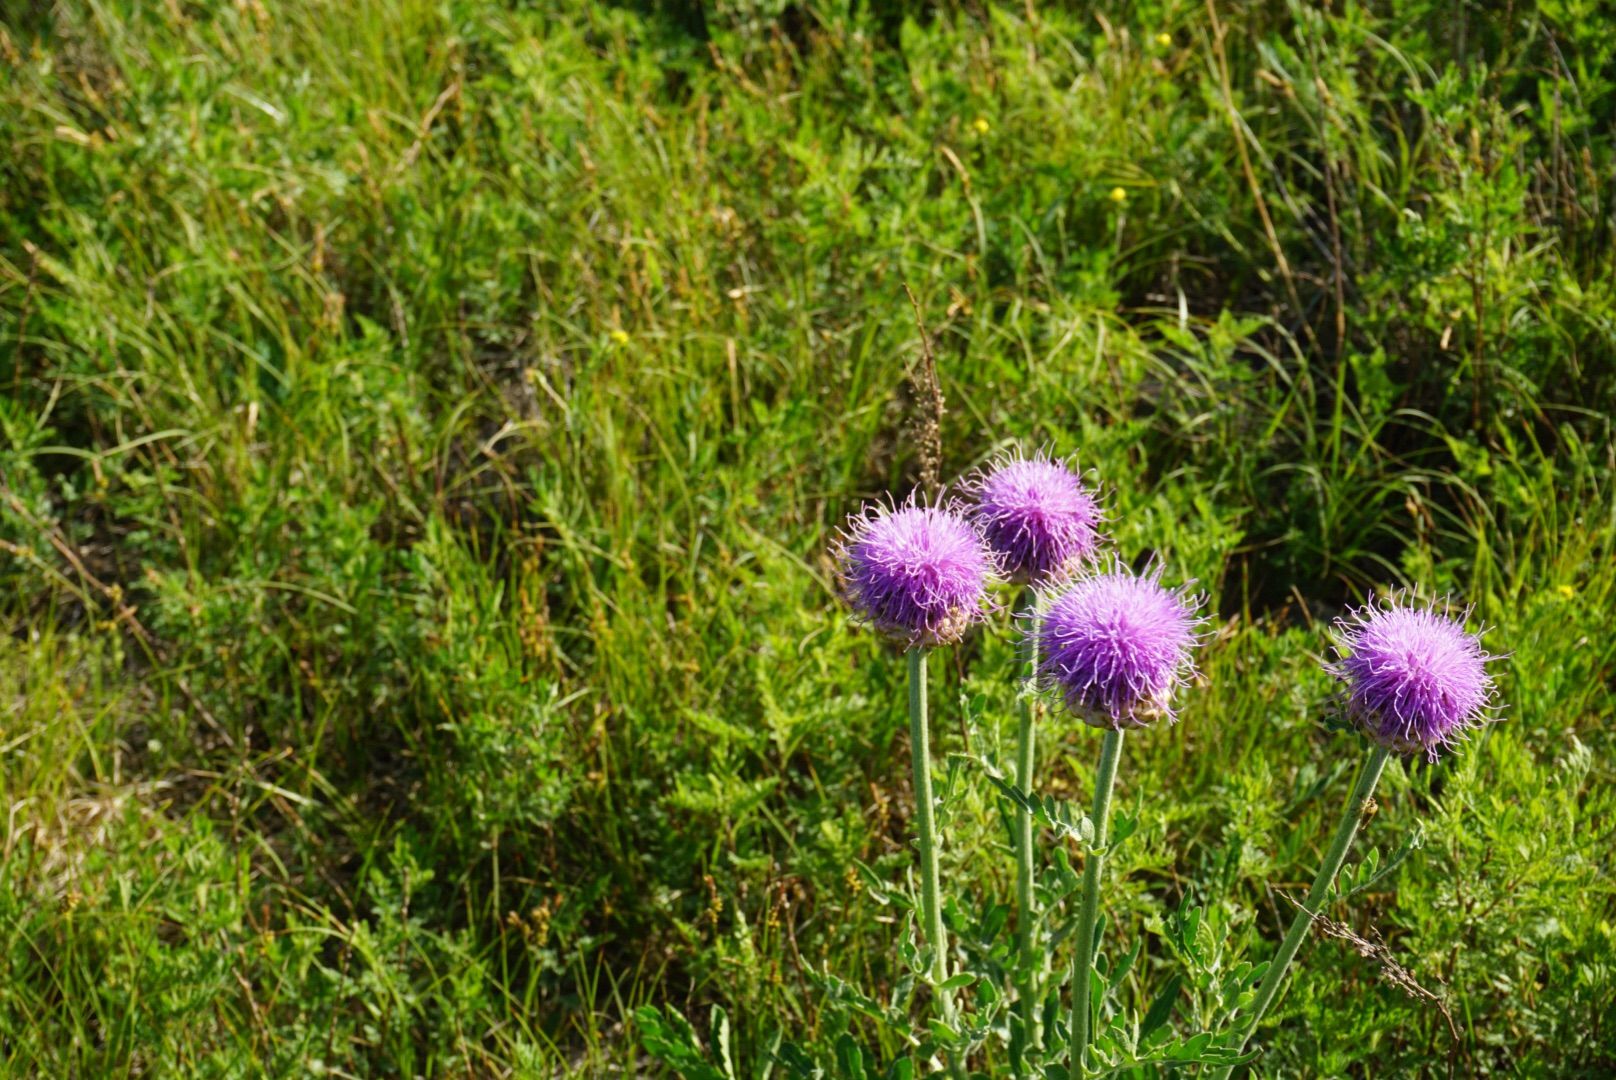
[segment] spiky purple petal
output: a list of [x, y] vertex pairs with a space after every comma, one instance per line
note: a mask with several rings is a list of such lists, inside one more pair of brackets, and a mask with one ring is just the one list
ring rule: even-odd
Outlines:
[[1074, 579], [1041, 604], [1033, 622], [1039, 645], [1038, 684], [1061, 695], [1070, 711], [1093, 726], [1114, 728], [1141, 727], [1157, 717], [1174, 718], [1173, 695], [1193, 670], [1191, 650], [1197, 643], [1199, 599], [1162, 586], [1160, 565], [1139, 576], [1117, 560], [1109, 567]]
[[1029, 458], [1013, 454], [975, 475], [969, 486], [976, 499], [971, 511], [989, 544], [1002, 557], [1006, 572], [1015, 579], [1037, 584], [1094, 557], [1102, 538], [1098, 530], [1102, 517], [1098, 502], [1079, 476], [1066, 465], [1040, 452]]
[[837, 553], [845, 596], [857, 612], [879, 631], [912, 646], [932, 647], [955, 642], [990, 610], [987, 586], [998, 574], [996, 559], [970, 521], [953, 505], [923, 505], [912, 499], [902, 506], [872, 506], [851, 517]]
[[1464, 630], [1466, 612], [1455, 618], [1438, 609], [1412, 605], [1406, 597], [1394, 597], [1385, 607], [1372, 603], [1350, 612], [1336, 623], [1338, 661], [1327, 666], [1345, 684], [1349, 716], [1374, 740], [1402, 753], [1423, 750], [1431, 761], [1456, 743], [1468, 729], [1482, 722], [1493, 697], [1493, 681], [1485, 666], [1493, 657], [1485, 652], [1478, 635]]

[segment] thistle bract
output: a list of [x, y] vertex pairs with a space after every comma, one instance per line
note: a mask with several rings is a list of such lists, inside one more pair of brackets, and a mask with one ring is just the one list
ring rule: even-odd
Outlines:
[[1102, 517], [1097, 500], [1072, 469], [1040, 452], [1032, 457], [1011, 456], [983, 470], [969, 484], [976, 501], [971, 511], [989, 544], [1002, 557], [1007, 575], [1037, 584], [1095, 554], [1101, 540], [1098, 528]]
[[1120, 729], [1142, 726], [1158, 716], [1173, 720], [1172, 695], [1193, 669], [1190, 650], [1197, 644], [1198, 599], [1161, 585], [1159, 565], [1139, 576], [1117, 561], [1110, 568], [1078, 578], [1061, 587], [1034, 622], [1041, 656], [1036, 675], [1040, 687], [1060, 693], [1068, 709], [1091, 726]]
[[876, 506], [851, 517], [838, 551], [843, 590], [853, 608], [876, 629], [911, 646], [931, 647], [958, 641], [970, 626], [984, 619], [989, 608], [987, 587], [998, 572], [996, 559], [972, 524], [953, 505], [924, 505], [911, 501], [898, 507]]
[[1431, 761], [1481, 721], [1493, 697], [1493, 682], [1484, 665], [1493, 658], [1484, 651], [1478, 635], [1464, 630], [1463, 615], [1456, 619], [1436, 609], [1408, 605], [1408, 601], [1394, 597], [1386, 607], [1371, 603], [1336, 621], [1338, 662], [1327, 666], [1345, 683], [1349, 716], [1375, 741], [1401, 753], [1423, 750]]

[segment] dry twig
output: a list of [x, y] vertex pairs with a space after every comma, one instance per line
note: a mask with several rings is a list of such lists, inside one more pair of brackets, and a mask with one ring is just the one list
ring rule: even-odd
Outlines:
[[[1308, 912], [1313, 923], [1325, 935], [1344, 941], [1361, 957], [1375, 963], [1382, 978], [1412, 998], [1430, 1003], [1440, 1012], [1450, 1032], [1450, 1046], [1448, 1058], [1448, 1077], [1453, 1077], [1461, 1041], [1457, 1025], [1443, 997], [1420, 984], [1409, 970], [1398, 961], [1377, 931], [1371, 928], [1372, 940], [1361, 935], [1348, 925], [1321, 913]], [[1282, 897], [1302, 910], [1307, 909], [1287, 893], [1281, 892]]]

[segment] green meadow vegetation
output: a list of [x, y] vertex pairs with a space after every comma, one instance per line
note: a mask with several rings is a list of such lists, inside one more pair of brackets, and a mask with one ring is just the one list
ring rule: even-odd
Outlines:
[[[944, 481], [1014, 445], [1074, 454], [1102, 483], [1116, 549], [1135, 566], [1152, 555], [1209, 594], [1207, 638], [1176, 723], [1131, 735], [1113, 803], [1132, 831], [1105, 863], [1107, 1007], [1148, 1014], [1153, 1039], [1221, 1027], [1230, 974], [1268, 958], [1321, 859], [1362, 752], [1319, 662], [1342, 606], [1404, 585], [1475, 606], [1505, 708], [1441, 763], [1393, 759], [1345, 872], [1357, 889], [1330, 913], [1363, 942], [1314, 933], [1259, 1036], [1258, 1076], [1590, 1077], [1616, 1074], [1616, 431], [1616, 10], [1605, 0], [954, 2], [487, 3], [482, 0], [14, 0], [0, 6], [0, 936], [0, 1074], [24, 1077], [923, 1077], [925, 1013], [903, 947], [914, 832], [903, 661], [839, 602], [831, 544], [850, 511], [920, 481], [937, 435]], [[1019, 665], [1008, 609], [930, 665], [945, 911], [959, 965], [990, 969], [1012, 945], [1014, 878], [1008, 809], [988, 770], [1009, 771]], [[1053, 713], [1039, 733], [1041, 791], [1085, 808], [1100, 734]], [[1051, 890], [1070, 889], [1084, 854], [1046, 828], [1040, 842]], [[988, 1038], [969, 1060], [978, 1074], [1011, 1075], [1005, 1042]], [[946, 410], [937, 429], [921, 354], [929, 339]], [[1132, 1076], [1198, 1076], [1197, 1067], [1154, 1064]]]

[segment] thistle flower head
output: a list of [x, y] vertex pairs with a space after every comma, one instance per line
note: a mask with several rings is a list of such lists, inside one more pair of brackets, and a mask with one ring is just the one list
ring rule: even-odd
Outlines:
[[844, 594], [856, 611], [879, 631], [912, 646], [931, 647], [958, 641], [970, 626], [984, 619], [989, 609], [988, 586], [998, 574], [998, 562], [970, 521], [952, 504], [926, 505], [911, 497], [904, 505], [871, 505], [851, 517], [836, 550]]
[[1013, 453], [971, 477], [967, 487], [976, 498], [971, 511], [989, 545], [1002, 557], [1007, 572], [1013, 579], [1041, 583], [1082, 561], [1093, 558], [1102, 539], [1098, 529], [1102, 515], [1096, 498], [1072, 469], [1040, 452], [1029, 458]]
[[1455, 618], [1435, 607], [1416, 606], [1407, 596], [1394, 596], [1384, 607], [1372, 602], [1336, 621], [1338, 661], [1327, 666], [1345, 685], [1348, 716], [1376, 742], [1400, 752], [1424, 751], [1430, 761], [1436, 760], [1441, 750], [1451, 748], [1468, 729], [1481, 723], [1494, 695], [1493, 682], [1484, 665], [1495, 657], [1485, 652], [1478, 636], [1463, 629], [1468, 609]]
[[1159, 564], [1138, 575], [1117, 559], [1110, 566], [1073, 579], [1057, 588], [1053, 597], [1040, 603], [1032, 625], [1040, 652], [1036, 678], [1042, 688], [1060, 693], [1071, 712], [1092, 726], [1119, 729], [1144, 726], [1159, 715], [1174, 720], [1172, 696], [1193, 670], [1191, 650], [1197, 643], [1200, 598], [1162, 586]]

